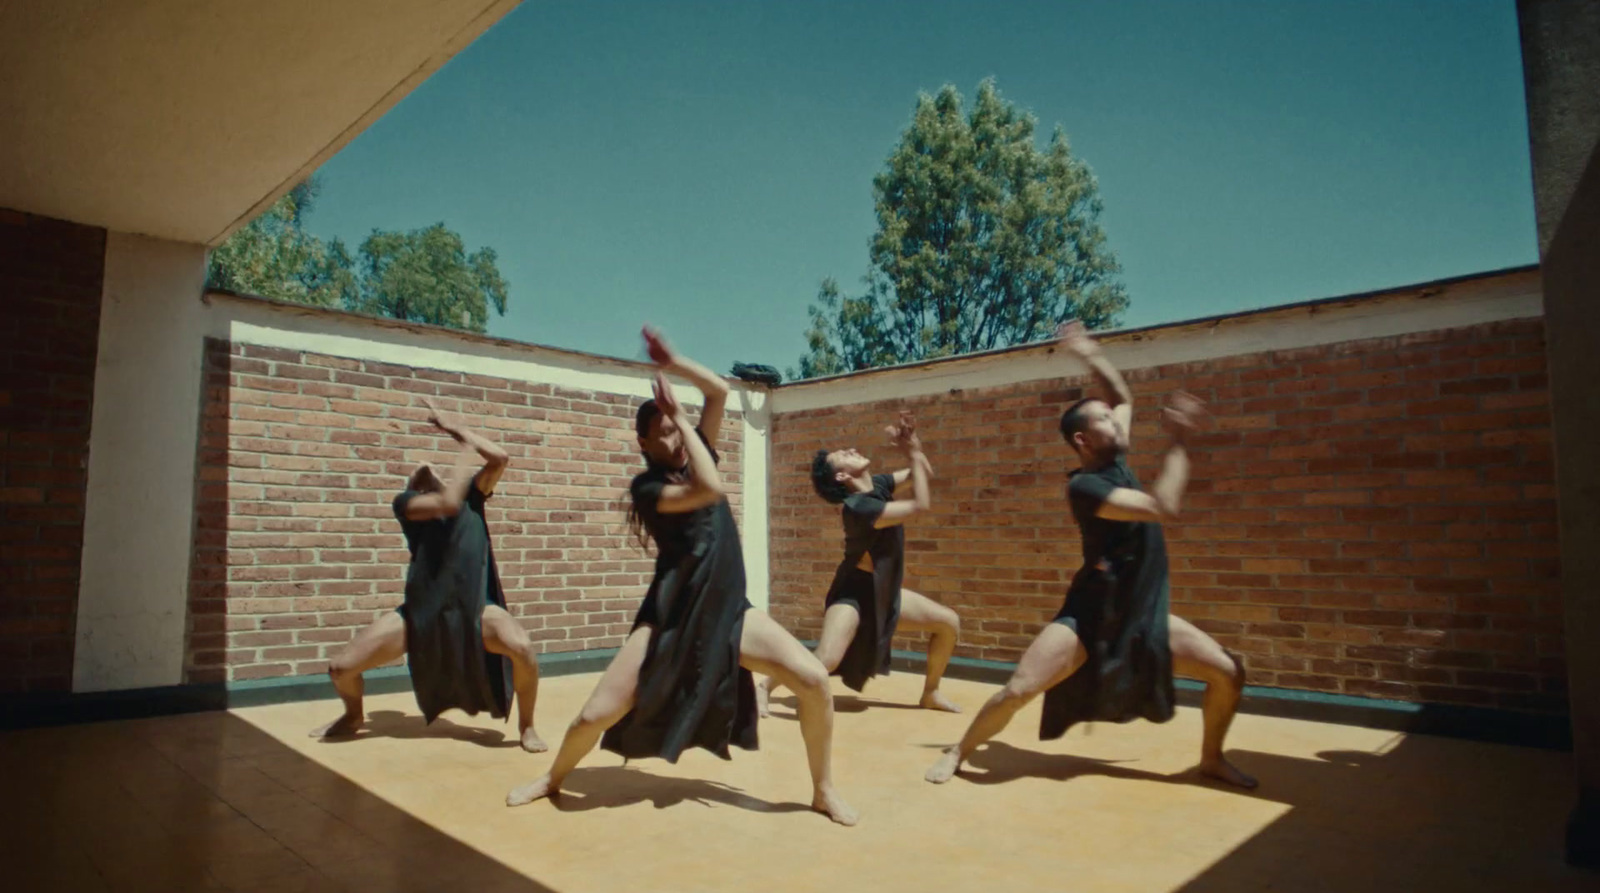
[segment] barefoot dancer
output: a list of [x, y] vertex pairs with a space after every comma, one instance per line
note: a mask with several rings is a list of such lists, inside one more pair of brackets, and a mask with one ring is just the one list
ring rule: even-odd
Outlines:
[[[910, 414], [902, 412], [900, 422], [887, 428], [891, 443], [904, 451], [911, 467], [891, 474], [869, 474], [870, 461], [854, 449], [816, 452], [811, 478], [818, 495], [831, 504], [841, 504], [846, 554], [837, 569], [826, 599], [822, 633], [815, 654], [831, 674], [836, 671], [851, 689], [861, 692], [870, 677], [889, 673], [892, 641], [897, 629], [931, 633], [921, 707], [961, 712], [938, 688], [955, 646], [959, 631], [959, 619], [953, 610], [901, 586], [904, 569], [904, 520], [929, 507], [928, 481], [933, 475]], [[767, 717], [768, 698], [779, 683], [768, 677], [757, 689], [760, 714]], [[914, 499], [894, 499], [896, 485], [911, 479]]]
[[[508, 807], [558, 793], [566, 777], [595, 744], [627, 758], [660, 757], [675, 763], [685, 748], [702, 747], [726, 759], [731, 745], [752, 750], [757, 748], [757, 720], [752, 671], [774, 676], [799, 694], [799, 719], [813, 782], [812, 807], [841, 824], [853, 825], [858, 816], [832, 789], [830, 759], [833, 707], [825, 669], [796, 639], [746, 599], [744, 566], [738, 533], [717, 468], [716, 444], [728, 391], [726, 383], [699, 364], [675, 354], [655, 330], [643, 330], [651, 358], [658, 364], [654, 400], [644, 402], [636, 416], [636, 434], [648, 468], [632, 481], [630, 520], [643, 543], [646, 533], [658, 550], [655, 573], [631, 632], [565, 736], [548, 774], [507, 794]], [[698, 429], [675, 398], [664, 373], [681, 375], [701, 390], [705, 398]]]
[[[330, 676], [346, 708], [343, 717], [312, 732], [313, 738], [351, 735], [364, 725], [362, 672], [409, 654], [409, 668], [418, 705], [429, 724], [446, 709], [458, 708], [472, 716], [485, 709], [495, 718], [506, 718], [514, 686], [522, 748], [532, 753], [547, 750], [532, 726], [539, 679], [536, 652], [524, 629], [507, 611], [486, 524], [485, 505], [509, 461], [503, 449], [443, 414], [425, 397], [430, 422], [463, 445], [448, 483], [429, 462], [418, 467], [392, 505], [411, 554], [403, 605], [362, 631], [330, 664]], [[474, 474], [471, 467], [480, 456], [484, 465]]]
[[1204, 733], [1200, 770], [1204, 775], [1247, 788], [1257, 783], [1223, 758], [1222, 744], [1242, 693], [1243, 666], [1203, 632], [1168, 612], [1168, 564], [1161, 523], [1176, 518], [1190, 469], [1184, 439], [1194, 430], [1202, 410], [1199, 401], [1186, 394], [1177, 394], [1163, 412], [1163, 422], [1173, 438], [1158, 481], [1147, 494], [1125, 462], [1131, 418], [1131, 395], [1124, 381], [1077, 322], [1062, 328], [1061, 346], [1088, 366], [1110, 399], [1075, 402], [1063, 415], [1060, 429], [1082, 463], [1067, 487], [1072, 512], [1082, 531], [1083, 564], [1071, 583], [1063, 608], [1028, 647], [1010, 681], [981, 708], [958, 745], [948, 749], [924, 777], [932, 783], [947, 782], [976, 748], [1003, 730], [1014, 714], [1041, 692], [1046, 692], [1040, 731], [1041, 740], [1057, 739], [1074, 723], [1085, 721], [1127, 722], [1138, 717], [1165, 723], [1174, 713], [1173, 673], [1207, 683], [1203, 705]]

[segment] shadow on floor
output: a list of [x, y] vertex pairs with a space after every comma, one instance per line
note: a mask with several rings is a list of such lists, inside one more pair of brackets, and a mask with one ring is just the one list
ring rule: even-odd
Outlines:
[[[992, 741], [976, 751], [964, 765], [957, 779], [977, 784], [1000, 784], [1023, 778], [1039, 778], [1062, 781], [1085, 775], [1095, 775], [1116, 778], [1167, 783], [1205, 785], [1246, 794], [1253, 793], [1226, 786], [1201, 776], [1193, 769], [1169, 775], [1124, 767], [1118, 764], [1125, 761], [1103, 760], [1066, 754], [1038, 752], [1015, 747], [1004, 742]], [[1247, 773], [1251, 772], [1246, 758], [1237, 764]]]
[[[1288, 810], [1177, 890], [1181, 893], [1235, 893], [1239, 891], [1358, 891], [1374, 889], [1429, 891], [1600, 891], [1600, 876], [1566, 866], [1561, 859], [1565, 808], [1557, 808], [1570, 784], [1570, 756], [1558, 753], [1424, 736], [1398, 737], [1386, 752], [1326, 750], [1311, 759], [1237, 749], [1227, 751], [1230, 761], [1262, 782], [1256, 790], [1237, 789], [1200, 776], [1195, 768], [1172, 774], [1150, 772], [1106, 760], [1020, 748], [1003, 742], [991, 742], [975, 753], [952, 784], [1002, 784], [1028, 778], [1065, 782], [1088, 776], [1210, 787], [1222, 794], [1281, 804]], [[1541, 760], [1539, 772], [1497, 773], [1497, 762]], [[1151, 840], [1152, 853], [1187, 842]], [[1071, 797], [1071, 784], [1061, 787], [1063, 797]], [[1203, 838], [1208, 830], [1198, 826], [1194, 833]]]
[[550, 889], [440, 831], [228, 713], [214, 712], [156, 719], [34, 730], [0, 735], [0, 766], [5, 766], [5, 790], [14, 804], [26, 803], [31, 817], [0, 836], [0, 864], [5, 864], [6, 889], [36, 891], [207, 891], [464, 890], [548, 893]]
[[[887, 701], [863, 698], [855, 695], [834, 695], [834, 709], [836, 714], [856, 714], [871, 710], [894, 709], [919, 710], [927, 709], [915, 703]], [[798, 701], [792, 694], [770, 698], [769, 706], [782, 706], [788, 709], [783, 712], [772, 711], [771, 718], [798, 721], [797, 711]]]
[[566, 779], [562, 794], [553, 801], [559, 810], [575, 812], [626, 806], [647, 801], [660, 810], [689, 801], [705, 806], [719, 804], [762, 813], [809, 812], [809, 805], [800, 803], [774, 803], [748, 795], [738, 788], [714, 781], [655, 775], [628, 766], [576, 768]]
[[[501, 731], [456, 725], [444, 717], [436, 718], [431, 725], [426, 723], [422, 716], [391, 710], [368, 711], [366, 724], [357, 734], [323, 739], [323, 743], [332, 744], [350, 743], [368, 738], [381, 737], [400, 739], [449, 738], [490, 748], [520, 748], [519, 740]], [[329, 708], [337, 715], [337, 705]]]
[[1600, 889], [1600, 876], [1570, 868], [1562, 860], [1563, 811], [1549, 806], [1562, 801], [1560, 790], [1570, 784], [1570, 759], [1564, 754], [1547, 754], [1549, 786], [1534, 791], [1495, 772], [1498, 759], [1525, 758], [1529, 751], [1507, 746], [1475, 744], [1425, 736], [1404, 737], [1388, 752], [1322, 751], [1315, 761], [1239, 750], [1228, 754], [1242, 769], [1257, 775], [1263, 785], [1252, 795], [1289, 805], [1291, 809], [1182, 887], [1180, 893], [1221, 893], [1242, 890], [1347, 891], [1376, 889], [1473, 891], [1510, 890], [1572, 891]]

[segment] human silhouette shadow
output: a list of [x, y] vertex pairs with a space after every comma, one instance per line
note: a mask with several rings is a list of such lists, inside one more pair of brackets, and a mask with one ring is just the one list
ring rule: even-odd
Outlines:
[[619, 808], [647, 801], [659, 810], [687, 802], [693, 802], [707, 807], [719, 804], [762, 813], [810, 812], [810, 805], [798, 803], [775, 803], [752, 796], [733, 786], [708, 780], [655, 775], [629, 766], [577, 768], [564, 781], [561, 792], [551, 799], [560, 811], [578, 812], [607, 808]]
[[368, 712], [365, 725], [355, 734], [319, 739], [325, 743], [346, 743], [372, 738], [390, 738], [406, 740], [447, 738], [466, 742], [489, 748], [512, 748], [521, 746], [519, 739], [497, 730], [458, 725], [442, 717], [438, 718], [430, 725], [419, 715], [413, 715], [393, 710], [380, 710]]
[[[869, 699], [865, 699], [855, 695], [835, 695], [834, 700], [834, 713], [863, 713], [870, 709], [895, 709], [918, 710], [924, 709], [920, 704]], [[782, 705], [789, 708], [789, 712], [783, 713], [774, 712], [769, 715], [773, 718], [779, 718], [792, 721], [798, 721], [798, 699], [792, 695], [769, 699], [769, 706]]]
[[[966, 760], [957, 777], [973, 783], [986, 785], [1001, 784], [1024, 778], [1038, 778], [1059, 781], [1067, 781], [1081, 776], [1092, 775], [1132, 780], [1204, 786], [1255, 796], [1258, 792], [1226, 784], [1200, 774], [1198, 765], [1176, 773], [1164, 774], [1120, 766], [1123, 760], [1104, 760], [1068, 754], [1050, 753], [1022, 749], [1004, 742], [990, 741], [975, 752]], [[1250, 760], [1246, 759], [1239, 767], [1250, 774]], [[929, 748], [943, 749], [944, 745], [924, 745]]]

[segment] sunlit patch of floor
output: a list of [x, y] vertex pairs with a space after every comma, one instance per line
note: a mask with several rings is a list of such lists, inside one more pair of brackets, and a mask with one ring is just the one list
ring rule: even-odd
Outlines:
[[[761, 750], [724, 761], [696, 750], [674, 765], [594, 753], [559, 800], [506, 809], [506, 790], [541, 774], [551, 757], [520, 751], [512, 724], [450, 714], [426, 728], [409, 693], [369, 698], [369, 729], [354, 740], [331, 743], [305, 737], [338, 709], [327, 701], [0, 735], [0, 773], [14, 829], [0, 837], [0, 859], [21, 890], [497, 890], [622, 891], [820, 890], [843, 885], [876, 891], [1125, 890], [1133, 891], [1593, 889], [1594, 879], [1561, 866], [1559, 840], [1572, 793], [1569, 755], [1299, 721], [1240, 716], [1230, 739], [1231, 756], [1263, 784], [1250, 794], [1203, 782], [1193, 774], [1200, 732], [1199, 712], [1185, 709], [1169, 724], [1094, 725], [1054, 742], [1038, 742], [1035, 705], [947, 786], [921, 781], [940, 748], [956, 739], [993, 686], [952, 680], [945, 689], [968, 713], [959, 716], [908, 708], [921, 688], [918, 677], [901, 673], [873, 682], [864, 698], [838, 687], [834, 766], [840, 791], [863, 814], [859, 827], [844, 829], [809, 811], [809, 781], [792, 700], [779, 699], [761, 729]], [[539, 698], [538, 729], [553, 747], [596, 679], [580, 676], [546, 679]]]

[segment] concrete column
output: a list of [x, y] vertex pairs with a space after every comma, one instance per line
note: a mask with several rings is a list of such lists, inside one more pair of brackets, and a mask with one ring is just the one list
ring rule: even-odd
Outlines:
[[182, 682], [198, 438], [204, 310], [201, 301], [206, 273], [206, 247], [114, 232], [108, 235], [90, 443], [72, 690], [80, 692], [173, 685]]
[[1600, 151], [1600, 4], [1587, 0], [1520, 0], [1518, 8], [1523, 50], [1535, 192], [1542, 257], [1547, 346], [1557, 472], [1564, 618], [1574, 749], [1579, 798], [1568, 825], [1566, 852], [1570, 863], [1600, 870], [1600, 648], [1600, 484], [1600, 465], [1594, 461], [1600, 446], [1600, 346]]

